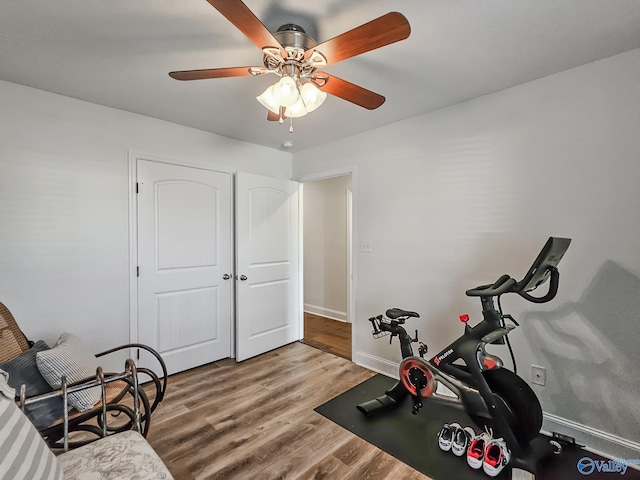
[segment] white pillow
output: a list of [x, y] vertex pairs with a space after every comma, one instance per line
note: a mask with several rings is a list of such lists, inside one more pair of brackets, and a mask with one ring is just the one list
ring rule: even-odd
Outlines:
[[[61, 376], [66, 376], [68, 384], [95, 377], [97, 368], [99, 364], [97, 359], [79, 338], [73, 334], [63, 333], [53, 347], [49, 350], [36, 353], [36, 363], [41, 374], [53, 389], [61, 389]], [[85, 411], [90, 409], [100, 400], [101, 392], [100, 386], [69, 394], [68, 400], [70, 405], [80, 411]]]

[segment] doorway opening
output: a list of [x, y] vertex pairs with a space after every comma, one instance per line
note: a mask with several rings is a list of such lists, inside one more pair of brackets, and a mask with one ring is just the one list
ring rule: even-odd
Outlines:
[[351, 174], [347, 174], [305, 182], [303, 188], [303, 220], [304, 288], [303, 295], [304, 317], [303, 342], [315, 347], [351, 360], [352, 356], [351, 294], [352, 290], [352, 181]]

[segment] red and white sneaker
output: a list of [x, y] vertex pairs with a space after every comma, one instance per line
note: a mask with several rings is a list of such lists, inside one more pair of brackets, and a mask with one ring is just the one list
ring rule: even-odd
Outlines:
[[504, 440], [501, 438], [497, 439], [494, 439], [488, 442], [485, 450], [485, 454], [483, 462], [483, 468], [485, 473], [491, 477], [494, 477], [498, 475], [510, 461], [511, 455]]
[[487, 431], [485, 431], [476, 436], [471, 440], [467, 453], [467, 462], [470, 467], [474, 469], [478, 469], [482, 468], [487, 446], [492, 439], [492, 435]]

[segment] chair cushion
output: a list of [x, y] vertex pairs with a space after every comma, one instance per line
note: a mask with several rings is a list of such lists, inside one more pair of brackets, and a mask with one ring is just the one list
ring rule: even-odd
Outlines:
[[[96, 370], [99, 365], [98, 361], [88, 348], [77, 336], [64, 332], [53, 347], [49, 350], [37, 352], [36, 357], [37, 366], [44, 379], [55, 389], [59, 389], [62, 383], [60, 378], [65, 375], [69, 384], [90, 378], [95, 378]], [[69, 405], [80, 411], [90, 410], [100, 399], [101, 391], [99, 386], [73, 393], [68, 396]]]
[[4, 480], [63, 480], [62, 470], [57, 459], [49, 449], [35, 428], [17, 407], [14, 401], [15, 391], [6, 383], [5, 372], [0, 371], [0, 477]]
[[[9, 374], [8, 384], [15, 389], [18, 397], [21, 385], [26, 385], [26, 398], [49, 392], [53, 389], [43, 377], [37, 367], [36, 360], [36, 353], [50, 349], [44, 341], [40, 340], [33, 345], [30, 349], [11, 360], [7, 362], [0, 364], [0, 368]], [[63, 413], [63, 401], [61, 397], [55, 397], [26, 406], [26, 415], [39, 430], [52, 425]]]
[[133, 431], [126, 431], [121, 433], [108, 436], [97, 441], [59, 455], [58, 460], [64, 472], [64, 480], [76, 480], [106, 478], [113, 480], [169, 480], [174, 479], [162, 461], [140, 433]]

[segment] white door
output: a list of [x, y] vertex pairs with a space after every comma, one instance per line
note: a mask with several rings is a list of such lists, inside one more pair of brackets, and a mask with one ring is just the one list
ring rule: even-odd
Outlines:
[[[230, 356], [231, 339], [232, 265], [232, 211], [231, 174], [137, 159], [138, 251], [138, 341], [156, 349], [163, 357], [171, 374]], [[155, 365], [142, 349], [140, 363], [146, 365]]]
[[300, 339], [299, 269], [298, 186], [295, 182], [239, 172], [236, 176], [236, 253], [237, 257], [236, 300], [236, 360], [241, 361]]

